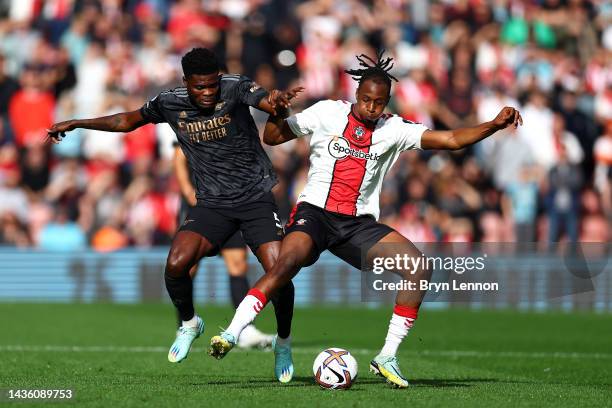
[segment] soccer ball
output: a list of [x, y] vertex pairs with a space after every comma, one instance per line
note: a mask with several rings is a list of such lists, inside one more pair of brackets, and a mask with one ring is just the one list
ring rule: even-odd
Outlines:
[[315, 380], [322, 388], [329, 389], [349, 389], [357, 376], [358, 366], [357, 361], [348, 351], [341, 348], [328, 348], [320, 353], [315, 359], [313, 366], [313, 372]]

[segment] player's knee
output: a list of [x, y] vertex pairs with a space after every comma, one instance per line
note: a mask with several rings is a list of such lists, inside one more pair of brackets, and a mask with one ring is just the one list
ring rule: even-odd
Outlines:
[[298, 261], [296, 256], [292, 254], [286, 254], [279, 257], [274, 267], [270, 272], [273, 278], [280, 279], [284, 278], [286, 276], [292, 276], [299, 268]]
[[403, 269], [398, 271], [402, 279], [409, 280], [429, 280], [431, 276], [431, 270], [427, 268], [418, 268], [416, 269]]
[[291, 255], [287, 255], [282, 257], [277, 260], [278, 268], [275, 268], [278, 275], [279, 274], [280, 275], [288, 272], [296, 267], [296, 260], [295, 256]]
[[166, 264], [165, 273], [166, 275], [174, 277], [180, 277], [188, 274], [191, 267], [192, 266], [189, 261], [189, 257], [185, 254], [179, 251], [171, 251], [168, 256]]

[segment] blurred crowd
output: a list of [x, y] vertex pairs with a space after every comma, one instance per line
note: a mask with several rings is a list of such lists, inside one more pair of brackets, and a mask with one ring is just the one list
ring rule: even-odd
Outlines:
[[[47, 144], [45, 129], [55, 122], [75, 117], [87, 118], [136, 109], [161, 90], [181, 85], [180, 55], [197, 45], [213, 49], [225, 63], [228, 72], [248, 75], [264, 87], [282, 89], [299, 84], [307, 89], [293, 109], [298, 110], [324, 98], [353, 100], [356, 82], [342, 71], [357, 66], [356, 55], [384, 49], [395, 59], [392, 74], [398, 78], [388, 110], [436, 129], [457, 128], [491, 120], [504, 105], [520, 108], [525, 124], [517, 130], [506, 130], [462, 152], [410, 152], [403, 154], [386, 179], [381, 198], [382, 219], [415, 242], [436, 241], [447, 242], [470, 241], [501, 242], [609, 241], [612, 211], [612, 3], [602, 0], [286, 0], [0, 0], [0, 245], [71, 250], [91, 246], [99, 250], [169, 244], [175, 231], [180, 192], [172, 173], [173, 133], [167, 125], [148, 125], [126, 134], [79, 130], [70, 133], [59, 146]], [[297, 140], [267, 150], [281, 179], [274, 191], [285, 218], [306, 180], [308, 168], [308, 140]], [[267, 115], [252, 111], [260, 127]]]

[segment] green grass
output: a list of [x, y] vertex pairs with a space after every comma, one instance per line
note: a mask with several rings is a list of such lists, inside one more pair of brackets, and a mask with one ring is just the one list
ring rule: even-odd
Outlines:
[[[207, 324], [204, 336], [196, 342], [193, 352], [185, 362], [173, 365], [166, 361], [167, 348], [173, 340], [174, 316], [170, 305], [84, 305], [0, 304], [0, 388], [74, 388], [76, 398], [71, 402], [45, 402], [43, 406], [160, 407], [288, 406], [293, 407], [371, 406], [406, 407], [435, 406], [530, 406], [541, 407], [610, 406], [612, 399], [612, 315], [583, 313], [523, 313], [512, 311], [422, 311], [419, 321], [400, 349], [400, 364], [413, 386], [405, 390], [392, 389], [367, 371], [368, 363], [382, 344], [390, 313], [389, 309], [327, 308], [297, 308], [294, 319], [295, 377], [291, 384], [284, 386], [273, 380], [271, 352], [233, 351], [222, 361], [212, 360], [204, 351], [207, 341], [232, 315], [230, 308], [198, 307]], [[359, 379], [349, 391], [325, 391], [315, 385], [312, 379], [312, 362], [318, 351], [331, 346], [343, 347], [354, 353], [360, 366]], [[257, 322], [260, 328], [271, 332], [274, 326], [273, 314], [267, 309]], [[117, 347], [117, 351], [92, 351], [92, 346]], [[46, 351], [40, 346], [61, 346]], [[70, 346], [84, 347], [73, 351], [65, 350]], [[141, 346], [140, 353], [128, 351]], [[18, 406], [34, 405], [22, 402]]]

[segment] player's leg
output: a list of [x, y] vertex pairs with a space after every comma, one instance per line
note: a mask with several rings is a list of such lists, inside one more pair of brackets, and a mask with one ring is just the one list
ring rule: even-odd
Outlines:
[[[240, 334], [244, 327], [252, 322], [270, 298], [275, 303], [275, 310], [277, 318], [278, 334], [274, 345], [275, 359], [275, 373], [280, 382], [287, 382], [291, 380], [293, 373], [290, 344], [290, 326], [292, 317], [294, 292], [291, 280], [298, 272], [300, 268], [311, 264], [317, 259], [320, 252], [319, 248], [325, 248], [325, 235], [322, 230], [316, 228], [316, 214], [308, 214], [307, 206], [300, 206], [298, 213], [301, 217], [296, 216], [291, 218], [287, 226], [287, 234], [284, 238], [278, 254], [278, 244], [273, 242], [263, 244], [257, 249], [256, 253], [266, 272], [241, 303], [228, 329], [219, 336], [215, 336], [211, 341], [211, 354], [217, 358], [221, 358], [232, 348], [227, 339], [231, 339]], [[298, 225], [292, 223], [294, 219], [303, 219], [308, 216], [311, 221], [306, 227], [303, 222]], [[315, 244], [317, 237], [320, 242]], [[215, 341], [218, 345], [215, 350]]]
[[[189, 276], [191, 277], [192, 283], [195, 279], [199, 265], [199, 263], [197, 263], [193, 265], [189, 271]], [[179, 330], [182, 325], [182, 322], [181, 315], [178, 309], [175, 308], [177, 320], [177, 327]], [[193, 291], [193, 286], [192, 288], [192, 293]]]
[[[267, 298], [273, 303], [277, 325], [277, 342], [286, 340], [290, 336], [294, 302], [294, 286], [291, 279], [276, 282], [275, 290], [271, 292]], [[280, 255], [282, 243], [279, 241], [264, 244], [259, 247], [256, 254], [266, 272], [262, 278], [255, 284], [254, 289], [258, 290], [262, 293], [260, 288], [262, 279], [269, 275], [278, 261]], [[263, 305], [267, 303], [264, 300]], [[296, 270], [293, 276], [295, 276]]]
[[191, 274], [200, 259], [212, 249], [212, 245], [206, 238], [192, 231], [179, 231], [174, 239], [167, 259], [165, 271], [165, 281], [167, 290], [172, 301], [177, 310], [181, 323], [175, 341], [171, 347], [168, 356], [169, 362], [180, 362], [186, 358], [192, 343], [204, 331], [204, 322], [195, 312], [193, 304], [193, 282]]
[[[269, 298], [273, 304], [277, 325], [277, 335], [274, 337], [272, 347], [275, 358], [274, 369], [275, 377], [282, 383], [287, 383], [291, 381], [293, 377], [294, 369], [291, 348], [291, 327], [293, 315], [294, 301], [294, 287], [293, 283], [290, 279], [288, 282], [278, 283], [278, 290], [274, 293]], [[280, 255], [281, 244], [276, 242], [275, 243], [265, 244], [260, 247], [257, 253], [258, 257], [269, 273], [277, 262]], [[251, 326], [247, 325], [242, 334]]]
[[[353, 266], [364, 271], [370, 270], [374, 258], [385, 257], [394, 258], [397, 253], [413, 256], [420, 256], [420, 252], [411, 242], [391, 228], [383, 224], [378, 223], [371, 218], [365, 217], [355, 218], [354, 225], [345, 225], [345, 229], [351, 229], [349, 240], [339, 245], [329, 247], [331, 252]], [[397, 348], [413, 324], [423, 297], [424, 291], [399, 291], [396, 297], [396, 303], [383, 350], [371, 363], [371, 369], [378, 374], [383, 375], [391, 383], [399, 387], [406, 387], [408, 383], [399, 370], [396, 357]], [[393, 270], [393, 272], [400, 273], [403, 280], [417, 281], [421, 279], [429, 279], [428, 270], [419, 270], [412, 274], [408, 271], [402, 270]], [[365, 257], [366, 265], [361, 265]]]
[[[291, 280], [298, 272], [301, 267], [311, 265], [318, 257], [321, 251], [327, 247], [327, 236], [325, 226], [325, 221], [322, 217], [321, 210], [306, 203], [300, 203], [293, 212], [286, 227], [286, 234], [280, 246], [274, 239], [260, 245], [255, 252], [266, 272], [264, 276], [260, 278], [239, 306], [230, 325], [225, 332], [237, 337], [246, 325], [250, 324], [265, 306], [268, 300], [272, 300], [278, 291], [279, 303], [293, 297], [293, 291]], [[281, 338], [289, 334], [289, 327], [283, 326], [287, 321], [277, 318]], [[248, 243], [251, 236], [246, 229], [243, 234]], [[285, 311], [290, 308], [280, 305], [279, 309]], [[280, 223], [275, 222], [275, 226], [280, 228]], [[290, 315], [287, 322], [290, 324]]]
[[[399, 290], [396, 296], [396, 302], [389, 325], [384, 344], [380, 352], [372, 361], [370, 367], [372, 371], [386, 378], [388, 382], [397, 387], [402, 388], [408, 386], [408, 382], [400, 371], [396, 356], [398, 348], [401, 343], [413, 326], [417, 318], [419, 309], [426, 292], [420, 289], [412, 290]], [[368, 258], [370, 262], [375, 258], [393, 258], [398, 254], [406, 254], [412, 258], [420, 258], [422, 255], [412, 242], [394, 230], [384, 237], [368, 251]], [[422, 265], [415, 270], [401, 269], [392, 271], [399, 274], [403, 280], [413, 282], [416, 288], [420, 288], [419, 281], [424, 280], [430, 281], [431, 271]]]
[[[285, 383], [291, 381], [293, 374], [293, 362], [291, 352], [291, 342], [290, 331], [293, 308], [294, 287], [290, 279], [312, 258], [315, 251], [312, 239], [306, 234], [302, 232], [291, 232], [284, 238], [276, 264], [259, 280], [240, 304], [229, 327], [218, 336], [212, 337], [210, 354], [219, 359], [224, 357], [231, 349], [235, 340], [240, 334], [257, 316], [264, 307], [269, 299], [274, 303], [278, 330], [273, 346], [275, 357], [275, 376], [280, 382]], [[258, 253], [259, 258], [267, 268], [273, 263], [276, 244], [263, 244]]]
[[[261, 198], [251, 209], [241, 213], [241, 230], [245, 240], [259, 260], [265, 272], [264, 277], [268, 275], [278, 260], [283, 236], [283, 227], [277, 213], [278, 209], [271, 193]], [[290, 334], [293, 311], [293, 303], [294, 291], [293, 284], [289, 280], [278, 286], [273, 297], [271, 293], [269, 298], [274, 304], [277, 327], [277, 338], [287, 339]], [[254, 299], [258, 300], [252, 293], [257, 293], [257, 289], [251, 289], [237, 309], [236, 316], [243, 315], [242, 311], [247, 307], [252, 311], [263, 309], [267, 300], [262, 303], [261, 307], [248, 307]], [[254, 316], [247, 324], [239, 326], [239, 335], [252, 321]], [[233, 330], [236, 326], [229, 325]]]
[[[246, 295], [250, 287], [248, 282], [247, 275], [248, 269], [246, 244], [240, 232], [238, 230], [221, 248], [221, 255], [223, 256], [228, 273], [230, 282], [230, 295], [235, 309]], [[246, 348], [259, 347], [263, 348], [272, 346], [274, 335], [263, 333], [251, 324], [245, 328], [238, 339], [237, 345], [242, 348]]]
[[[188, 212], [191, 207], [185, 199], [181, 199], [181, 204], [177, 215], [176, 222], [177, 220], [177, 225], [180, 229], [180, 227], [186, 219]], [[197, 262], [189, 271], [189, 274], [193, 281], [197, 273], [198, 266]], [[178, 331], [182, 325], [182, 320], [179, 311], [175, 308], [177, 323], [177, 329]], [[177, 330], [177, 335], [179, 333]]]
[[186, 358], [192, 343], [203, 332], [204, 322], [195, 312], [193, 304], [193, 283], [191, 273], [202, 257], [216, 254], [219, 247], [218, 243], [226, 241], [231, 234], [236, 231], [237, 225], [230, 219], [220, 216], [215, 210], [201, 207], [194, 207], [189, 210], [187, 217], [175, 237], [168, 255], [165, 271], [165, 282], [168, 293], [180, 316], [181, 324], [176, 338], [169, 352], [168, 359], [172, 362], [179, 362]]
[[221, 254], [224, 260], [228, 272], [230, 287], [230, 294], [233, 306], [236, 308], [247, 293], [250, 286], [247, 277], [248, 266], [247, 259], [247, 252], [245, 247], [235, 247], [229, 248], [223, 247], [221, 250]]
[[[395, 257], [396, 254], [406, 254], [410, 257], [417, 258], [421, 258], [423, 253], [408, 239], [396, 231], [393, 231], [387, 234], [368, 250], [368, 260], [371, 262], [374, 258], [387, 257]], [[398, 291], [395, 304], [418, 311], [423, 299], [426, 294], [426, 290], [404, 290]], [[431, 277], [431, 270], [427, 269], [423, 263], [418, 263], [419, 267], [414, 270], [408, 269], [401, 269], [393, 270], [393, 272], [400, 275], [403, 280], [414, 282], [416, 287], [419, 287], [418, 283], [422, 280], [429, 280]]]

